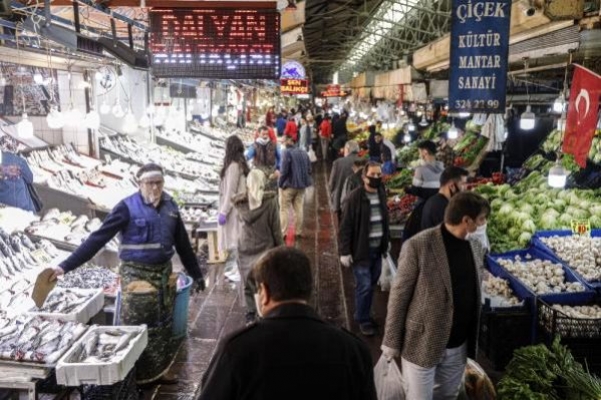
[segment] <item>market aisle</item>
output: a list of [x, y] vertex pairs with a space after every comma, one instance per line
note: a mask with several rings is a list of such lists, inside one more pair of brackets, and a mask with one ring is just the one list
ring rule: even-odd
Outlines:
[[[353, 278], [350, 270], [341, 270], [338, 260], [337, 233], [334, 218], [329, 210], [327, 189], [328, 169], [325, 165], [317, 163], [314, 171], [315, 187], [307, 190], [304, 208], [305, 218], [302, 238], [293, 239], [294, 228], [290, 228], [288, 245], [293, 245], [303, 250], [309, 257], [314, 268], [315, 292], [312, 302], [322, 317], [333, 324], [347, 328], [358, 334], [358, 327], [352, 322], [353, 304]], [[170, 386], [164, 385], [145, 392], [145, 399], [191, 399], [199, 389], [200, 380], [210, 361], [220, 340], [230, 332], [244, 326], [244, 310], [237, 300], [237, 291], [234, 284], [222, 280], [222, 265], [211, 265], [208, 274], [209, 285], [208, 290], [192, 299], [189, 312], [189, 335], [180, 348], [171, 370], [180, 376], [180, 384]], [[376, 320], [383, 324], [387, 295], [378, 291], [375, 304]], [[380, 334], [366, 341], [375, 357], [379, 356]]]

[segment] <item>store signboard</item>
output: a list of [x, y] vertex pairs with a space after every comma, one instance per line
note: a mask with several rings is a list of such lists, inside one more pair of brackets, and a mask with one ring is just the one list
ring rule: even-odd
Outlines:
[[153, 75], [160, 77], [194, 77], [210, 79], [278, 79], [280, 75], [280, 15], [276, 8], [233, 8], [225, 6], [220, 9], [218, 5], [206, 8], [198, 7], [193, 9], [177, 8], [154, 8], [150, 10], [150, 45]]
[[309, 90], [308, 80], [302, 79], [280, 79], [280, 90], [281, 94], [293, 95], [302, 94], [308, 94]]
[[298, 79], [306, 79], [306, 73], [305, 69], [303, 65], [296, 61], [286, 61], [282, 66], [281, 78]]
[[458, 112], [504, 113], [505, 111], [510, 19], [512, 0], [452, 0], [449, 99], [449, 107], [451, 111]]
[[328, 85], [326, 90], [321, 92], [321, 97], [342, 97], [346, 96], [351, 93], [341, 88], [341, 86], [336, 84], [331, 84], [329, 85]]

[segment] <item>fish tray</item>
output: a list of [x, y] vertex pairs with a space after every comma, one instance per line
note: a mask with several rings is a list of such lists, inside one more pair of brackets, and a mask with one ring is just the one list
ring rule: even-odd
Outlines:
[[54, 290], [68, 290], [79, 293], [96, 293], [86, 302], [81, 305], [71, 313], [67, 314], [61, 313], [52, 313], [33, 311], [30, 310], [27, 314], [31, 315], [40, 316], [53, 319], [57, 319], [63, 321], [77, 322], [85, 324], [103, 309], [104, 305], [104, 296], [103, 289], [63, 289], [59, 288]]
[[[66, 386], [95, 385], [112, 385], [125, 379], [146, 347], [148, 342], [148, 333], [146, 325], [134, 326], [124, 326], [114, 327], [93, 325], [85, 335], [81, 337], [59, 361], [56, 368], [56, 375], [57, 383]], [[109, 362], [91, 363], [71, 363], [67, 362], [75, 352], [80, 350], [94, 334], [113, 330], [117, 329], [128, 332], [139, 332], [140, 334], [131, 342], [123, 353]]]

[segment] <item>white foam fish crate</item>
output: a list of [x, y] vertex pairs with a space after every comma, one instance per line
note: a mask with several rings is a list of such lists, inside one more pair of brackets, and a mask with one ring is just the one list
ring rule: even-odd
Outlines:
[[[88, 330], [86, 334], [79, 339], [59, 361], [56, 367], [56, 379], [58, 384], [66, 386], [95, 385], [112, 385], [125, 379], [146, 347], [148, 342], [148, 334], [146, 325], [134, 326], [100, 326], [94, 325]], [[115, 330], [120, 330], [128, 332], [140, 332], [119, 356], [106, 363], [73, 363], [67, 362], [72, 356], [76, 352], [80, 350], [94, 334]]]
[[94, 295], [86, 302], [82, 304], [72, 312], [68, 314], [62, 313], [55, 313], [41, 312], [30, 309], [31, 310], [27, 313], [31, 315], [42, 316], [48, 318], [57, 319], [62, 321], [77, 322], [85, 324], [89, 322], [91, 318], [103, 309], [104, 305], [104, 296], [103, 289], [79, 289], [71, 288], [67, 289], [59, 288], [55, 288], [53, 291], [69, 290], [78, 293], [94, 293]]

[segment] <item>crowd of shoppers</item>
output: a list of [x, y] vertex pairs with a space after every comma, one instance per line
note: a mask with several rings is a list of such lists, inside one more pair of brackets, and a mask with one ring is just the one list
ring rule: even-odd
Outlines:
[[[238, 219], [236, 244], [223, 245], [236, 260], [228, 259], [227, 264], [237, 263], [242, 279], [241, 292], [247, 311], [247, 327], [231, 334], [221, 343], [204, 377], [200, 398], [322, 399], [376, 399], [372, 359], [362, 341], [344, 330], [324, 323], [309, 305], [313, 287], [311, 267], [307, 256], [292, 247], [284, 247], [292, 214], [297, 237], [303, 234], [303, 207], [305, 192], [313, 184], [312, 165], [309, 153], [314, 150], [313, 140], [318, 138], [323, 161], [333, 160], [328, 182], [330, 210], [337, 215], [339, 261], [354, 277], [354, 319], [362, 336], [372, 336], [378, 333], [372, 310], [374, 290], [382, 271], [382, 261], [390, 252], [390, 225], [382, 177], [395, 172], [395, 147], [381, 135], [381, 123], [369, 127], [369, 161], [359, 157], [359, 143], [347, 139], [345, 111], [340, 115], [293, 110], [275, 115], [271, 108], [266, 119], [274, 125], [283, 147], [271, 140], [268, 125], [259, 128], [256, 140], [243, 157], [244, 150], [238, 138], [228, 138], [222, 174], [222, 194], [219, 221], [225, 234], [232, 217]], [[415, 170], [412, 186], [406, 189], [422, 198], [412, 216], [415, 231], [403, 240], [403, 245], [389, 299], [381, 349], [388, 361], [398, 358], [402, 365], [404, 390], [408, 400], [457, 399], [468, 356], [474, 357], [481, 301], [480, 284], [486, 245], [477, 236], [485, 230], [490, 206], [479, 194], [464, 191], [468, 174], [464, 169], [446, 165], [439, 159], [451, 147], [444, 142], [439, 149], [431, 140], [418, 144], [421, 163]], [[342, 148], [344, 155], [336, 160], [337, 150]], [[278, 193], [268, 185], [276, 180]]]

